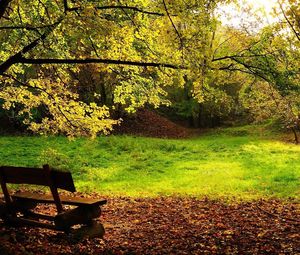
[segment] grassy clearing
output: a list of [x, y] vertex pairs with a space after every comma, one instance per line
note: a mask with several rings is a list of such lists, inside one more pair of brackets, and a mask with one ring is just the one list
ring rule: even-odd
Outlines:
[[0, 137], [0, 165], [31, 166], [40, 166], [46, 162], [53, 166], [64, 169], [70, 169], [73, 174], [76, 187], [81, 191], [96, 191], [108, 195], [146, 196], [167, 195], [173, 194], [199, 196], [206, 195], [214, 197], [236, 197], [244, 199], [265, 197], [298, 198], [300, 194], [300, 146], [262, 138], [268, 136], [262, 129], [253, 129], [253, 127], [244, 127], [218, 130], [199, 137], [185, 140], [169, 140], [148, 138], [121, 136], [102, 137], [95, 140], [91, 140], [82, 138], [71, 141], [63, 137], [36, 137], [4, 136]]

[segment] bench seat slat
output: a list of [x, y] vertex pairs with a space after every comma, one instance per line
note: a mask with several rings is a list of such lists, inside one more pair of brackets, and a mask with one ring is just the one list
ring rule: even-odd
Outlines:
[[[89, 198], [73, 197], [65, 196], [61, 195], [60, 197], [62, 204], [72, 205], [76, 206], [87, 205], [101, 205], [106, 204], [107, 200], [102, 200]], [[11, 197], [14, 199], [34, 200], [38, 203], [55, 203], [52, 196], [47, 194], [42, 194], [27, 192], [19, 192], [21, 193], [16, 193]]]

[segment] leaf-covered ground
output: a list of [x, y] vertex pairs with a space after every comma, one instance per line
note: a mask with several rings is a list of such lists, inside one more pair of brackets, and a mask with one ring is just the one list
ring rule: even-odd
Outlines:
[[[253, 202], [233, 202], [227, 203], [216, 200], [170, 197], [161, 198], [145, 198], [141, 199], [125, 198], [108, 198], [108, 204], [103, 207], [103, 213], [101, 219], [105, 226], [106, 232], [104, 240], [96, 238], [76, 241], [70, 236], [48, 230], [25, 228], [10, 228], [0, 225], [0, 254], [24, 255], [29, 254], [156, 254], [300, 254], [300, 206], [296, 201], [264, 200]], [[40, 207], [41, 211], [49, 211], [49, 207]]]
[[121, 122], [121, 126], [116, 126], [113, 132], [115, 134], [119, 134], [140, 135], [146, 137], [171, 138], [186, 138], [191, 136], [195, 131], [183, 127], [160, 115], [152, 111], [145, 109], [140, 109], [133, 115], [126, 117], [125, 121]]

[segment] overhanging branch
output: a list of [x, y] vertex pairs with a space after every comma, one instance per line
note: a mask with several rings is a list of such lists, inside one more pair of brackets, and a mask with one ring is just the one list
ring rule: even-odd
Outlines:
[[162, 13], [150, 11], [144, 10], [137, 7], [127, 6], [115, 5], [117, 6], [100, 6], [94, 7], [99, 10], [115, 9], [119, 9], [132, 10], [136, 12], [144, 13], [144, 14], [160, 16], [164, 16], [164, 14]]
[[49, 28], [54, 26], [55, 24], [38, 25], [38, 26], [28, 24], [26, 25], [22, 25], [6, 26], [2, 26], [1, 25], [0, 30], [12, 30], [19, 29], [31, 31], [37, 31], [39, 29]]
[[229, 64], [229, 65], [217, 68], [212, 68], [212, 70], [228, 71], [233, 72], [231, 71], [236, 71], [246, 73], [260, 78], [265, 81], [269, 83], [271, 83], [271, 82], [267, 76], [266, 73], [268, 73], [268, 70], [264, 68], [257, 66], [255, 66], [246, 62], [242, 61], [243, 58], [252, 57], [263, 56], [265, 55], [257, 54], [259, 55], [247, 56], [225, 56], [213, 59], [212, 62], [215, 62], [224, 60], [229, 59], [241, 66], [241, 68], [232, 63]]
[[[116, 9], [127, 10], [131, 10], [137, 12], [143, 13], [149, 15], [162, 16], [166, 16], [162, 13], [152, 11], [144, 10], [140, 8], [134, 6], [120, 5], [110, 5], [108, 6], [95, 6], [94, 8], [98, 10], [103, 10]], [[65, 12], [72, 11], [79, 11], [83, 8], [81, 7], [69, 7], [67, 0], [64, 0], [64, 4]]]
[[273, 53], [268, 53], [270, 54], [261, 54], [245, 55], [228, 55], [216, 58], [213, 58], [212, 61], [213, 62], [224, 60], [228, 59], [236, 61], [235, 59], [240, 58], [252, 58], [261, 57], [265, 57], [272, 54]]
[[35, 48], [41, 41], [45, 40], [48, 35], [53, 31], [53, 29], [61, 23], [62, 19], [60, 19], [52, 25], [51, 29], [50, 29], [39, 37], [27, 45], [21, 50], [14, 55], [9, 58], [4, 62], [0, 65], [0, 74], [2, 74], [8, 70], [11, 66], [17, 63], [22, 63], [20, 62], [23, 58], [23, 55], [28, 52]]
[[284, 10], [281, 2], [278, 1], [279, 3], [280, 8], [283, 15], [285, 19], [289, 25], [291, 29], [299, 41], [300, 41], [300, 35], [296, 30], [294, 26], [287, 16], [287, 15]]
[[33, 59], [29, 58], [21, 57], [18, 63], [31, 64], [38, 64], [36, 65], [45, 64], [86, 64], [93, 63], [121, 65], [130, 65], [134, 66], [151, 67], [164, 67], [174, 69], [182, 69], [185, 67], [181, 67], [176, 65], [165, 63], [145, 62], [131, 61], [127, 61], [108, 59], [89, 58], [81, 59], [69, 59], [41, 58], [37, 58]]

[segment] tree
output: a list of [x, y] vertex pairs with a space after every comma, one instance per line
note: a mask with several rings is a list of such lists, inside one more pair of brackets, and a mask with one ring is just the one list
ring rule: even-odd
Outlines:
[[[0, 51], [0, 76], [1, 88], [0, 95], [4, 102], [1, 106], [6, 109], [14, 108], [18, 103], [19, 113], [31, 130], [41, 133], [65, 133], [69, 135], [95, 135], [100, 132], [107, 133], [120, 121], [110, 118], [110, 109], [102, 103], [99, 106], [97, 100], [85, 101], [78, 95], [78, 80], [73, 78], [81, 71], [78, 65], [95, 64], [95, 72], [108, 74], [115, 72], [114, 103], [125, 104], [130, 111], [149, 102], [157, 106], [165, 101], [165, 86], [174, 85], [174, 79], [180, 80], [179, 85], [183, 85], [183, 78], [186, 74], [197, 87], [205, 75], [209, 49], [208, 39], [212, 34], [215, 20], [213, 13], [219, 1], [204, 0], [198, 1], [151, 1], [135, 0], [129, 4], [121, 1], [102, 1], [98, 4], [89, 0], [77, 1], [29, 0], [1, 0], [0, 17], [0, 39], [2, 43]], [[42, 107], [46, 110], [42, 119], [36, 120], [33, 115], [33, 110]]]
[[[280, 119], [284, 126], [292, 130], [295, 136], [295, 140], [298, 144], [297, 130], [299, 130], [299, 89], [300, 73], [298, 68], [300, 63], [299, 47], [299, 43], [295, 34], [287, 33], [286, 26], [280, 22], [272, 26], [266, 27], [258, 33], [250, 35], [245, 32], [233, 29], [231, 33], [233, 36], [227, 45], [215, 56], [213, 60], [218, 68], [228, 72], [238, 72], [248, 75], [248, 80], [243, 87], [242, 94], [245, 105], [249, 110], [256, 115], [257, 119], [270, 118], [270, 117]], [[240, 38], [233, 43], [234, 38]], [[248, 95], [249, 98], [245, 100]]]

